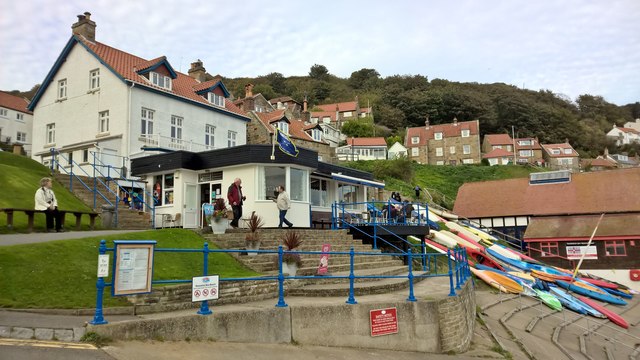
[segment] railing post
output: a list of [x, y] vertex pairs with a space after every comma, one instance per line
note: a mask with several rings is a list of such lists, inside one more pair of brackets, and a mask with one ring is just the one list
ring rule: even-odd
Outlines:
[[278, 291], [279, 289], [278, 298], [278, 302], [275, 307], [288, 307], [284, 300], [284, 277], [282, 267], [283, 253], [283, 249], [281, 245], [278, 248]]
[[[103, 277], [98, 277], [96, 284], [97, 291], [96, 302], [96, 307], [94, 317], [90, 324], [95, 325], [107, 324], [108, 322], [104, 319], [103, 314], [103, 293], [105, 285]], [[99, 250], [99, 255], [104, 255], [106, 252], [106, 242], [104, 239], [100, 241]]]
[[377, 244], [377, 226], [374, 217], [373, 235], [373, 249], [378, 249]]
[[345, 224], [344, 226], [345, 219], [344, 206], [344, 202], [342, 202], [340, 203], [341, 207], [341, 228], [346, 228]]
[[50, 172], [53, 176], [54, 170], [55, 154], [55, 150], [54, 148], [50, 148], [51, 157], [50, 168]]
[[460, 249], [455, 249], [454, 251], [455, 265], [456, 285], [456, 289], [458, 290], [462, 287], [460, 285], [461, 281], [460, 264]]
[[426, 247], [424, 239], [424, 237], [421, 242], [421, 255], [422, 261], [423, 271], [427, 271], [427, 258]]
[[413, 263], [412, 250], [410, 246], [408, 249], [408, 269], [409, 291], [409, 296], [406, 300], [413, 302], [417, 301], [414, 295], [414, 278], [412, 270], [412, 261]]
[[94, 151], [93, 153], [93, 167], [92, 165], [93, 171], [93, 180], [94, 184], [93, 189], [93, 208], [95, 209], [97, 206], [97, 188], [96, 169], [96, 155]]
[[350, 285], [349, 292], [349, 296], [347, 301], [345, 302], [348, 304], [357, 304], [357, 302], [354, 297], [354, 277], [355, 279], [354, 270], [354, 249], [355, 248], [351, 247], [350, 252], [350, 264], [349, 285]]
[[[204, 255], [203, 272], [203, 276], [207, 276], [208, 274], [208, 260], [209, 248], [208, 243], [205, 242], [204, 245], [203, 251]], [[213, 312], [209, 309], [208, 304], [208, 300], [202, 300], [200, 309], [197, 313], [201, 315], [209, 315]]]
[[450, 249], [447, 249], [447, 255], [446, 253], [448, 264], [448, 271], [450, 286], [450, 292], [448, 296], [456, 296], [456, 294], [454, 290], [453, 275], [451, 261], [450, 257], [451, 253]]

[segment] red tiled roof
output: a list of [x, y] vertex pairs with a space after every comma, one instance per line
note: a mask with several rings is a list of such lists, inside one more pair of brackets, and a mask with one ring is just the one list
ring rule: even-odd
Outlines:
[[[527, 149], [534, 150], [540, 150], [542, 149], [539, 142], [536, 138], [517, 138], [515, 139], [516, 145], [515, 144], [516, 150], [529, 150]], [[520, 146], [519, 141], [527, 141], [525, 140], [531, 141], [531, 145], [521, 145]]]
[[[293, 138], [309, 141], [317, 142], [306, 131], [314, 128], [318, 124], [313, 124], [307, 125], [301, 120], [291, 120], [289, 123], [289, 136]], [[276, 132], [271, 124], [280, 120], [285, 116], [285, 109], [280, 109], [272, 112], [268, 113], [253, 112], [263, 124], [270, 133]], [[321, 144], [325, 142], [320, 141]]]
[[605, 212], [640, 212], [640, 192], [637, 187], [640, 182], [640, 168], [631, 168], [615, 170], [572, 174], [572, 180], [567, 183], [535, 185], [529, 185], [528, 178], [522, 178], [493, 181], [465, 183], [459, 188], [454, 208], [456, 214], [470, 218], [478, 218], [508, 216], [575, 214], [589, 214]]
[[6, 108], [14, 110], [28, 114], [34, 114], [27, 109], [29, 102], [25, 99], [21, 97], [15, 96], [5, 92], [0, 91], [0, 106]]
[[631, 133], [635, 134], [640, 135], [640, 132], [637, 130], [632, 128], [618, 127], [616, 128], [620, 130], [621, 131], [627, 133]]
[[509, 157], [513, 157], [513, 153], [501, 148], [497, 148], [482, 156], [484, 157], [482, 158], [498, 158]]
[[136, 71], [140, 71], [145, 70], [151, 67], [161, 61], [166, 60], [166, 56], [161, 56], [152, 60], [144, 61], [135, 65], [135, 67]]
[[[547, 239], [556, 239], [562, 241], [589, 240], [593, 231], [601, 215], [586, 215], [576, 216], [569, 216], [533, 217], [528, 226], [524, 237], [525, 241], [533, 241]], [[596, 234], [594, 240], [604, 237], [610, 237], [631, 236], [636, 237], [640, 236], [640, 214], [605, 214], [600, 223]]]
[[[406, 138], [405, 144], [408, 148], [422, 146], [426, 145], [428, 140], [434, 139], [434, 133], [441, 132], [443, 133], [443, 137], [457, 137], [461, 136], [461, 130], [470, 130], [470, 135], [478, 135], [479, 131], [478, 120], [473, 121], [459, 122], [455, 125], [452, 123], [448, 124], [430, 125], [428, 129], [424, 126], [420, 127], [408, 128]], [[419, 140], [418, 144], [413, 144], [410, 138], [418, 136]]]
[[[553, 158], [564, 157], [578, 157], [579, 155], [571, 146], [570, 144], [566, 143], [562, 143], [560, 144], [543, 144], [542, 146], [549, 156]], [[560, 154], [552, 154], [552, 149], [558, 149], [560, 150]], [[571, 154], [565, 154], [564, 151], [565, 149], [569, 149], [571, 150]]]
[[[163, 59], [163, 56], [149, 61], [99, 42], [92, 42], [88, 41], [82, 37], [76, 37], [76, 39], [98, 56], [107, 65], [123, 78], [131, 81], [137, 84], [152, 88], [207, 105], [213, 108], [215, 105], [210, 104], [204, 97], [195, 93], [195, 88], [201, 89], [204, 84], [212, 82], [217, 83], [216, 79], [201, 84], [193, 78], [183, 73], [176, 72], [177, 78], [172, 80], [172, 90], [161, 88], [154, 85], [135, 72], [141, 70], [138, 66], [152, 65]], [[232, 113], [247, 117], [247, 114], [236, 106], [232, 101], [225, 101], [225, 109]]]
[[359, 146], [382, 146], [386, 147], [387, 146], [385, 138], [381, 137], [369, 137], [367, 138], [347, 138], [346, 143], [348, 144], [346, 145]]
[[610, 160], [601, 158], [595, 158], [597, 159], [593, 159], [590, 163], [591, 166], [604, 167], [614, 168], [616, 167], [616, 163]]
[[332, 103], [333, 104], [316, 105], [315, 107], [321, 108], [324, 111], [328, 112], [332, 111], [335, 112], [336, 110], [336, 106], [338, 106], [340, 112], [352, 111], [355, 112], [357, 108], [356, 106], [356, 102], [354, 101], [350, 101], [352, 102]]
[[209, 88], [217, 84], [222, 79], [219, 77], [215, 77], [214, 79], [200, 83], [196, 82], [193, 86], [193, 91], [196, 92]]
[[511, 137], [507, 134], [488, 134], [483, 138], [491, 145], [513, 145], [513, 141]]
[[284, 97], [279, 97], [271, 99], [269, 101], [272, 105], [276, 105], [279, 102], [283, 103], [290, 102], [294, 102], [298, 104], [301, 104], [292, 98], [288, 96], [282, 96]]
[[334, 110], [333, 112], [312, 112], [310, 113], [310, 117], [317, 117], [319, 120], [320, 123], [324, 117], [330, 117], [331, 121], [330, 119], [331, 122], [336, 122], [335, 115], [336, 115]]

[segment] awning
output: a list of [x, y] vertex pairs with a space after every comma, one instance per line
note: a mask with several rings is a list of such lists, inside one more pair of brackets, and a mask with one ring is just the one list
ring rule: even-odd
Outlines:
[[349, 183], [357, 184], [362, 185], [378, 188], [384, 188], [386, 183], [382, 183], [369, 180], [362, 179], [345, 175], [344, 175], [337, 173], [331, 173], [332, 180], [333, 179], [334, 179]]

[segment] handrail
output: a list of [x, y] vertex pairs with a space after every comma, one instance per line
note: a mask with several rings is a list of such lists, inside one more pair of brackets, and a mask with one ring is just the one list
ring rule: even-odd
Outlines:
[[[51, 156], [51, 167], [50, 167], [52, 174], [54, 171], [54, 164], [56, 165], [56, 169], [59, 171], [60, 167], [66, 174], [70, 175], [70, 190], [73, 191], [73, 187], [72, 180], [74, 178], [82, 184], [86, 189], [95, 193], [84, 181], [73, 172], [74, 164], [88, 177], [90, 177], [82, 167], [75, 160], [71, 159], [71, 171], [67, 171], [65, 167], [61, 165], [59, 161], [56, 156], [56, 154], [66, 161], [69, 165], [70, 162], [68, 158], [64, 156], [64, 154], [54, 148], [50, 148]], [[106, 196], [96, 189], [98, 195], [100, 195], [104, 201], [113, 206], [113, 204]], [[94, 195], [94, 204], [93, 208], [96, 208], [96, 200]], [[98, 179], [105, 187], [107, 186], [102, 181]]]
[[[284, 254], [303, 254], [320, 255], [328, 253], [322, 251], [286, 251], [279, 245], [277, 250], [251, 250], [260, 254], [278, 254], [278, 276], [269, 276], [234, 278], [222, 278], [218, 281], [241, 281], [274, 280], [278, 282], [278, 301], [275, 307], [286, 307], [287, 305], [284, 300], [284, 279], [324, 279], [328, 278], [349, 279], [349, 291], [348, 304], [357, 304], [354, 295], [354, 279], [386, 279], [391, 278], [402, 279], [407, 278], [409, 286], [409, 296], [406, 301], [417, 301], [413, 295], [413, 282], [415, 278], [441, 277], [448, 276], [450, 284], [450, 296], [456, 296], [455, 288], [460, 289], [460, 285], [465, 283], [470, 277], [468, 271], [463, 271], [466, 265], [462, 261], [466, 252], [462, 249], [449, 250], [447, 254], [423, 254], [419, 256], [427, 256], [436, 258], [445, 256], [448, 258], [448, 272], [443, 274], [435, 274], [427, 273], [415, 275], [412, 270], [412, 255], [410, 250], [408, 254], [410, 262], [407, 275], [369, 275], [357, 276], [354, 271], [354, 256], [401, 256], [407, 254], [368, 252], [355, 252], [352, 246], [349, 252], [341, 251], [328, 252], [333, 256], [349, 256], [349, 276], [324, 275], [320, 276], [285, 276], [282, 269], [283, 258]], [[208, 276], [208, 253], [244, 253], [247, 249], [210, 249], [206, 241], [202, 248], [185, 249], [165, 248], [154, 248], [153, 252], [199, 253], [203, 253], [203, 275]], [[114, 286], [113, 279], [111, 283], [106, 283], [103, 277], [98, 277], [96, 284], [96, 310], [91, 324], [98, 325], [107, 323], [103, 316], [103, 292], [105, 287]], [[173, 279], [169, 280], [152, 280], [152, 284], [183, 283], [191, 283], [192, 279]], [[114, 252], [114, 259], [116, 247], [106, 248], [106, 240], [100, 240], [99, 255], [104, 255], [109, 251]], [[207, 301], [203, 300], [198, 314], [205, 315], [211, 314]], [[456, 278], [454, 287], [454, 272]], [[455, 264], [451, 264], [452, 258]]]

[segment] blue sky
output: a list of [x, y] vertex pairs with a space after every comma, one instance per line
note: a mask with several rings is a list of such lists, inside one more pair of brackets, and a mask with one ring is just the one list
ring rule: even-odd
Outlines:
[[453, 81], [487, 83], [502, 82], [533, 90], [546, 89], [574, 100], [581, 94], [602, 95], [607, 101], [620, 105], [640, 101], [640, 0], [541, 0], [535, 1], [465, 0], [325, 1], [245, 0], [239, 2], [212, 0], [102, 1], [56, 0], [4, 1], [0, 25], [0, 90], [27, 90], [43, 80], [71, 34], [70, 26], [77, 20], [76, 15], [89, 11], [97, 24], [96, 37], [98, 41], [147, 59], [165, 55], [176, 70], [186, 72], [191, 62], [200, 58], [208, 72], [229, 77], [253, 77], [279, 71], [286, 76], [307, 75], [312, 64], [323, 64], [334, 75], [345, 78], [361, 68], [374, 68], [383, 76], [398, 74], [420, 74], [432, 79], [439, 78]]

